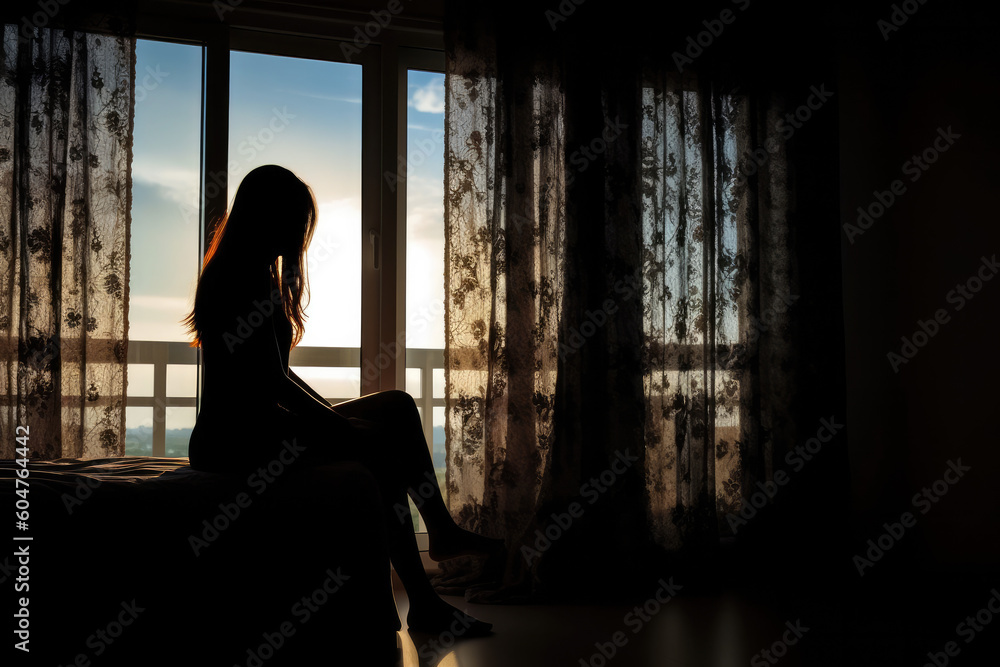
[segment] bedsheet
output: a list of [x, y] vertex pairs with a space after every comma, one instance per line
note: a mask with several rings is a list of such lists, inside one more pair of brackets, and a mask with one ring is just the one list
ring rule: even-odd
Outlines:
[[[263, 652], [271, 656], [265, 664], [308, 664], [303, 656], [324, 651], [326, 664], [352, 664], [360, 654], [372, 665], [395, 650], [395, 632], [400, 626], [392, 597], [387, 548], [382, 530], [383, 512], [375, 483], [358, 465], [348, 463], [298, 470], [292, 465], [263, 474], [217, 474], [193, 470], [186, 459], [126, 457], [84, 460], [64, 459], [28, 462], [29, 528], [14, 532], [32, 540], [8, 543], [28, 548], [32, 661], [14, 664], [173, 664], [198, 652], [196, 664], [255, 665]], [[0, 460], [0, 507], [15, 509], [17, 465], [11, 460]], [[1, 586], [14, 588], [19, 565], [14, 546], [0, 560]], [[136, 616], [117, 638], [105, 631], [130, 613]], [[293, 631], [277, 650], [265, 640], [281, 637], [282, 628]], [[21, 591], [11, 601], [11, 619]], [[301, 600], [309, 600], [315, 609], [302, 608]]]

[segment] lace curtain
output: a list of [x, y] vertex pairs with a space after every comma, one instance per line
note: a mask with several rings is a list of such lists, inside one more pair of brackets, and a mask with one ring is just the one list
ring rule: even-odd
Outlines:
[[771, 476], [775, 437], [786, 443], [795, 438], [788, 414], [793, 387], [790, 307], [797, 298], [787, 216], [790, 194], [784, 138], [778, 131], [785, 106], [777, 99], [729, 93], [712, 81], [662, 72], [648, 76], [642, 94], [643, 356], [644, 360], [646, 475], [651, 528], [661, 543], [675, 550], [697, 536], [733, 535], [745, 493]]
[[129, 264], [131, 130], [134, 102], [134, 39], [55, 29], [23, 30], [21, 24], [4, 26], [0, 78], [0, 344], [4, 347], [0, 385], [3, 407], [0, 411], [0, 456], [13, 459], [15, 427], [29, 427], [31, 456], [40, 458], [120, 456], [124, 454], [125, 390]]
[[[473, 600], [565, 594], [597, 568], [612, 568], [616, 587], [662, 553], [710, 548], [733, 530], [726, 516], [739, 511], [745, 494], [770, 475], [776, 451], [794, 441], [792, 420], [784, 419], [794, 387], [788, 301], [797, 297], [786, 213], [791, 203], [784, 141], [775, 128], [783, 107], [777, 97], [729, 90], [714, 77], [683, 74], [626, 57], [603, 64], [559, 57], [558, 53], [487, 24], [456, 22], [447, 32], [445, 205], [446, 381], [447, 487], [451, 511], [465, 527], [508, 540], [506, 568], [467, 594]], [[440, 586], [462, 590], [474, 579], [447, 568]]]

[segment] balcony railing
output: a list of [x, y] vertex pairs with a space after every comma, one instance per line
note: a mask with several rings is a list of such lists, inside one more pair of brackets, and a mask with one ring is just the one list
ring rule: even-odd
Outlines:
[[[152, 396], [128, 396], [126, 406], [152, 408], [152, 457], [166, 456], [166, 407], [197, 408], [197, 399], [192, 396], [170, 396], [167, 392], [167, 370], [170, 365], [196, 365], [198, 361], [197, 350], [184, 342], [146, 341], [129, 341], [128, 364], [152, 365]], [[424, 433], [429, 447], [433, 448], [433, 408], [445, 406], [444, 398], [434, 396], [433, 370], [444, 368], [443, 349], [408, 348], [405, 353], [406, 369], [420, 369], [419, 391], [413, 391], [415, 401], [422, 412]], [[297, 347], [291, 350], [289, 366], [356, 369], [359, 365], [360, 353], [359, 348]], [[332, 403], [348, 400], [357, 396], [325, 397]]]

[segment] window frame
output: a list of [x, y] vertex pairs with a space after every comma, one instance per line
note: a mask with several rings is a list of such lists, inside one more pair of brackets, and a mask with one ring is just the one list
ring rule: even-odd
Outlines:
[[[366, 253], [362, 263], [360, 395], [405, 387], [405, 345], [396, 347], [405, 326], [406, 226], [406, 185], [401, 174], [395, 192], [388, 187], [384, 174], [396, 170], [397, 155], [406, 160], [407, 70], [444, 71], [443, 33], [440, 21], [397, 17], [368, 44], [346, 57], [342, 45], [356, 46], [356, 29], [366, 24], [369, 14], [339, 13], [334, 18], [284, 15], [278, 20], [262, 12], [241, 8], [230, 16], [239, 22], [210, 23], [203, 17], [197, 21], [186, 20], [180, 13], [168, 17], [149, 14], [137, 17], [136, 38], [203, 46], [199, 266], [203, 258], [213, 222], [227, 209], [230, 194], [225, 186], [207, 189], [210, 174], [227, 173], [229, 158], [229, 80], [230, 52], [238, 51], [357, 64], [362, 67], [362, 240]], [[202, 375], [200, 350], [191, 349], [182, 363], [195, 354], [197, 369], [197, 398], [181, 401], [200, 410]], [[138, 399], [139, 406], [149, 401], [154, 411], [154, 423], [165, 424], [163, 411], [176, 400], [160, 406], [150, 399]], [[153, 361], [144, 354], [129, 361], [143, 363]], [[153, 456], [166, 455], [154, 447]], [[396, 354], [381, 354], [386, 350], [398, 350]]]
[[[398, 163], [408, 160], [408, 74], [410, 70], [444, 73], [445, 65], [444, 51], [399, 47], [395, 54], [396, 67], [394, 80], [386, 82], [386, 86], [395, 88], [396, 132], [396, 152], [392, 155], [384, 155], [383, 160], [386, 167], [382, 175], [383, 192], [392, 200], [393, 213], [396, 223], [390, 248], [395, 258], [395, 275], [389, 278], [395, 283], [395, 303], [383, 303], [382, 317], [386, 325], [383, 329], [383, 338], [391, 336], [391, 340], [399, 340], [403, 337], [406, 324], [406, 240], [407, 180], [405, 174], [398, 174]], [[395, 365], [387, 371], [393, 374], [395, 387], [405, 387], [405, 347], [403, 348], [404, 363]], [[386, 173], [392, 173], [397, 179], [394, 193], [387, 186]], [[429, 386], [429, 379], [423, 378], [424, 392]], [[433, 448], [433, 442], [428, 437], [428, 444]]]

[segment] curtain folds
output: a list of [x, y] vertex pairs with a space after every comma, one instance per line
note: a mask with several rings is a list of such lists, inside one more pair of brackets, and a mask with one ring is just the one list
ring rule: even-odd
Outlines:
[[[790, 306], [797, 298], [787, 216], [791, 193], [783, 138], [776, 129], [785, 107], [779, 99], [728, 92], [717, 81], [660, 72], [648, 76], [643, 91], [642, 171], [644, 316], [643, 329], [647, 490], [650, 494], [651, 527], [661, 544], [676, 550], [702, 531], [710, 538], [734, 533], [726, 517], [739, 513], [746, 489], [771, 477], [775, 435], [785, 442], [780, 424], [787, 423], [795, 384], [793, 349], [788, 343]], [[766, 160], [756, 148], [766, 146]]]
[[0, 80], [0, 326], [0, 343], [4, 348], [0, 378], [0, 456], [13, 459], [15, 427], [28, 426], [31, 457], [45, 458], [123, 456], [129, 272], [130, 174], [134, 88], [135, 38], [58, 29], [26, 29], [10, 23], [4, 27]]
[[[469, 590], [471, 600], [528, 599], [564, 594], [597, 568], [614, 569], [616, 587], [633, 572], [638, 578], [661, 553], [705, 553], [734, 532], [732, 518], [756, 483], [770, 479], [776, 458], [796, 441], [796, 421], [789, 416], [797, 385], [792, 334], [798, 287], [788, 214], [794, 200], [780, 119], [785, 111], [781, 97], [761, 88], [743, 92], [712, 71], [678, 73], [670, 61], [609, 54], [589, 59], [566, 42], [524, 41], [519, 24], [459, 19], [446, 32], [445, 278], [447, 485], [451, 511], [464, 526], [508, 541], [507, 566]], [[455, 569], [437, 582], [446, 590], [468, 586]]]
[[[510, 92], [500, 90], [495, 61], [477, 53], [453, 52], [447, 77], [445, 183], [446, 217], [446, 381], [448, 385], [448, 490], [460, 521], [488, 533], [520, 534], [527, 530], [537, 509], [544, 471], [549, 468], [558, 362], [559, 325], [566, 261], [563, 140], [557, 124], [562, 117], [561, 98], [552, 94], [558, 83], [557, 71], [543, 69], [524, 73], [525, 86]], [[456, 71], [475, 72], [471, 78], [456, 78]]]

